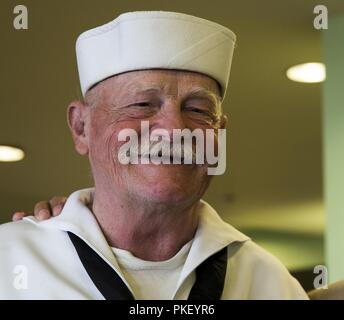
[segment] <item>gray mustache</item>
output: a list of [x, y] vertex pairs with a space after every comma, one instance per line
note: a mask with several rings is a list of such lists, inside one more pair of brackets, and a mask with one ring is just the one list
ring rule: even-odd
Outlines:
[[[173, 142], [166, 140], [162, 140], [157, 142], [143, 143], [140, 145], [133, 145], [122, 157], [130, 157], [132, 159], [139, 157], [147, 159], [165, 162], [173, 163], [196, 164], [196, 154], [195, 149], [193, 145], [189, 143], [179, 143]], [[119, 155], [119, 160], [121, 157], [121, 155]]]

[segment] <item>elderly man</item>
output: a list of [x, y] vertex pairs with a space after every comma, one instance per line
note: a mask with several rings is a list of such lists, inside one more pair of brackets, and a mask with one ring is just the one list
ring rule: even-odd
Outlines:
[[201, 200], [211, 181], [207, 164], [124, 164], [119, 161], [118, 152], [125, 142], [118, 138], [122, 130], [133, 129], [140, 137], [142, 121], [149, 121], [149, 130], [164, 129], [171, 135], [174, 129], [212, 129], [216, 131], [226, 127], [226, 117], [222, 114], [221, 103], [226, 91], [235, 39], [235, 35], [225, 27], [203, 19], [179, 13], [157, 11], [125, 13], [106, 25], [84, 32], [77, 41], [77, 54], [80, 82], [85, 101], [73, 101], [68, 108], [68, 122], [77, 152], [88, 157], [92, 171], [95, 188], [75, 192], [68, 199], [60, 215], [44, 221], [32, 217], [0, 226], [0, 298], [19, 299], [282, 299], [307, 299], [305, 292], [279, 261], [254, 243], [247, 237], [222, 220], [208, 204]]

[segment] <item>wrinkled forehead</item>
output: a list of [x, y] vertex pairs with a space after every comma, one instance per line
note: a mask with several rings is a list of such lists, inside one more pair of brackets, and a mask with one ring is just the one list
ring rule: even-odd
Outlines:
[[172, 70], [162, 69], [150, 69], [148, 70], [142, 70], [126, 72], [106, 79], [101, 82], [92, 88], [100, 88], [103, 98], [113, 95], [120, 99], [121, 95], [136, 94], [149, 91], [160, 92], [169, 95], [182, 95], [195, 92], [203, 92], [207, 94], [213, 95], [221, 99], [220, 94], [221, 91], [218, 82], [209, 76], [199, 73], [191, 71]]

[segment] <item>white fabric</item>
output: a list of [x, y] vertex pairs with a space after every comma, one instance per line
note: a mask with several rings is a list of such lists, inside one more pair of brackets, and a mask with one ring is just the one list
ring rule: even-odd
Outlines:
[[139, 11], [126, 13], [119, 16], [114, 20], [106, 24], [87, 31], [80, 35], [76, 43], [76, 50], [80, 82], [83, 95], [95, 84], [111, 76], [129, 71], [158, 68], [187, 70], [202, 73], [216, 79], [221, 86], [224, 97], [228, 82], [236, 38], [235, 34], [227, 28], [214, 22], [182, 13], [159, 11]]
[[[72, 232], [80, 237], [114, 269], [134, 294], [132, 289], [122, 273], [111, 248], [108, 244], [94, 216], [87, 206], [92, 198], [93, 189], [88, 189], [75, 192], [69, 197], [61, 214], [46, 221], [39, 221], [33, 217], [27, 217], [22, 221], [8, 223], [0, 226], [0, 299], [104, 299], [91, 280], [83, 267], [66, 231]], [[223, 248], [228, 246], [228, 261], [226, 279], [222, 299], [307, 299], [307, 295], [298, 283], [278, 260], [254, 243], [250, 239], [222, 220], [214, 210], [206, 203], [202, 201], [199, 206], [198, 210], [200, 221], [188, 255], [173, 293], [173, 299], [186, 299], [195, 281], [195, 270], [197, 266], [210, 256]]]
[[186, 244], [170, 259], [163, 261], [148, 261], [137, 258], [128, 251], [116, 248], [112, 248], [118, 263], [125, 278], [134, 292], [136, 299], [141, 300], [172, 300], [174, 292], [190, 249], [192, 241], [191, 241]]

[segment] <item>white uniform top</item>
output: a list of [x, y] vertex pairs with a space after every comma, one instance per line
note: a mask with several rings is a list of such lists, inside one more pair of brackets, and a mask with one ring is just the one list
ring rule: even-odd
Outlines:
[[[108, 244], [94, 216], [87, 206], [92, 198], [93, 188], [74, 192], [68, 199], [60, 215], [45, 221], [39, 221], [33, 217], [28, 217], [21, 221], [8, 223], [0, 226], [0, 299], [104, 299], [86, 272], [66, 231], [72, 232], [81, 238], [115, 270], [135, 297], [135, 293], [126, 280], [115, 257], [113, 250]], [[227, 246], [228, 250], [227, 270], [222, 299], [307, 299], [307, 295], [297, 281], [290, 275], [285, 267], [273, 256], [255, 244], [247, 237], [222, 220], [210, 205], [202, 201], [199, 207], [200, 222], [190, 249], [176, 284], [172, 299], [186, 299], [195, 281], [195, 270], [197, 266], [210, 256]]]
[[173, 298], [173, 295], [191, 246], [192, 240], [186, 244], [170, 259], [162, 261], [148, 261], [140, 259], [131, 254], [129, 251], [116, 248], [112, 248], [117, 261], [126, 280], [129, 284], [134, 293], [136, 299], [141, 300], [169, 300]]

